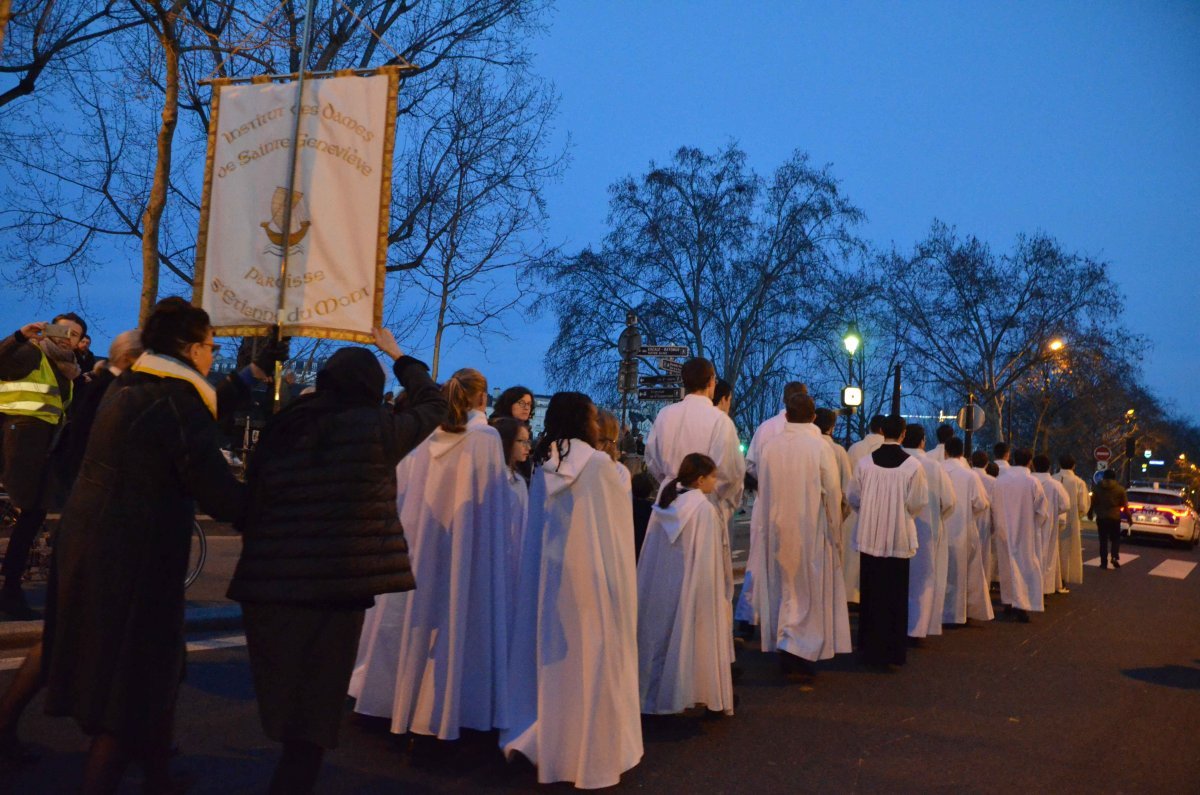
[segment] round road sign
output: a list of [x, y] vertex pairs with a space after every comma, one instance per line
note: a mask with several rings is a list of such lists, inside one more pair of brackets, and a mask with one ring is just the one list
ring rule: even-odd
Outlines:
[[1111, 458], [1111, 449], [1104, 445], [1101, 445], [1094, 449], [1094, 456], [1096, 461], [1103, 462], [1109, 461]]

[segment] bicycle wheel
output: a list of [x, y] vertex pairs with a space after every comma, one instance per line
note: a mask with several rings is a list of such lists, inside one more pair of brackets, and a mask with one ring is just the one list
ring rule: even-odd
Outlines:
[[191, 542], [191, 549], [184, 584], [186, 590], [197, 580], [204, 566], [207, 551], [206, 536], [198, 521], [194, 521]]

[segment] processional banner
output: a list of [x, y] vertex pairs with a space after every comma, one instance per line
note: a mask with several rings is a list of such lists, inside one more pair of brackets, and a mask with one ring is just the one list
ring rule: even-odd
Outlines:
[[[384, 68], [373, 75], [305, 79], [298, 103], [296, 83], [279, 83], [266, 76], [246, 85], [214, 82], [193, 301], [207, 311], [218, 335], [263, 335], [278, 321], [283, 334], [368, 342], [382, 317], [398, 73]], [[291, 219], [284, 230], [289, 181], [287, 173], [292, 146], [296, 153], [295, 177], [291, 187]], [[280, 277], [286, 250], [286, 274]]]

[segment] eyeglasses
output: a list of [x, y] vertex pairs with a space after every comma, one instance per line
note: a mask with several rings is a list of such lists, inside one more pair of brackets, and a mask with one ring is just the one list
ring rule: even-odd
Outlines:
[[204, 345], [210, 348], [212, 354], [215, 355], [219, 352], [222, 346], [220, 344], [209, 342], [201, 342], [196, 344]]
[[528, 439], [520, 439], [515, 441], [516, 444], [520, 444], [527, 447], [532, 447], [532, 440]]
[[523, 408], [532, 408], [534, 405], [533, 399], [526, 398], [516, 402], [514, 405], [519, 406]]

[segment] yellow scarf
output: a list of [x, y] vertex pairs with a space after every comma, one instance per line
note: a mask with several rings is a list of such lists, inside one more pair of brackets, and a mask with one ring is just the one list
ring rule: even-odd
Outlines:
[[131, 369], [136, 372], [142, 372], [165, 378], [172, 378], [186, 381], [193, 386], [214, 418], [217, 416], [217, 398], [215, 389], [193, 368], [174, 358], [147, 351], [140, 356]]

